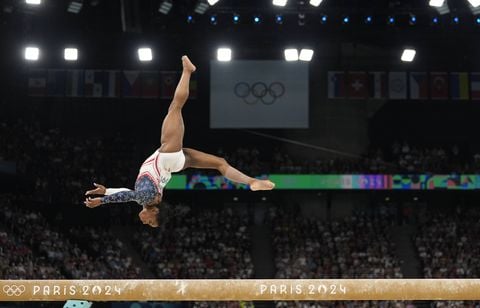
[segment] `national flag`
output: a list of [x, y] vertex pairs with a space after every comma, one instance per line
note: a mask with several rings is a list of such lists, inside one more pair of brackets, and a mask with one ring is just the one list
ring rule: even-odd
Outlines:
[[389, 75], [389, 98], [392, 99], [406, 99], [407, 97], [407, 76], [406, 72], [390, 72]]
[[69, 97], [82, 97], [84, 94], [84, 80], [85, 82], [84, 75], [84, 71], [82, 70], [68, 70], [66, 73], [66, 96]]
[[47, 95], [50, 96], [65, 96], [66, 86], [66, 71], [64, 70], [48, 70], [47, 85]]
[[345, 74], [344, 72], [336, 71], [329, 71], [328, 74], [328, 98], [334, 99], [337, 98], [345, 98], [346, 96], [345, 78]]
[[173, 98], [174, 94], [177, 84], [178, 80], [179, 72], [175, 71], [161, 71], [160, 74], [160, 81], [161, 79], [160, 86], [160, 98], [165, 99], [169, 99]]
[[141, 97], [142, 88], [140, 72], [138, 71], [123, 71], [122, 78], [123, 97], [130, 98]]
[[412, 72], [411, 71], [409, 80], [410, 90], [410, 99], [419, 100], [424, 100], [428, 99], [428, 76], [426, 72]]
[[105, 86], [103, 90], [103, 96], [106, 97], [113, 98], [117, 98], [121, 97], [122, 86], [121, 71], [110, 70], [109, 71], [105, 71], [105, 80], [106, 78]]
[[480, 73], [478, 72], [474, 72], [476, 73], [471, 73], [470, 78], [470, 82], [471, 88], [470, 86], [471, 92], [471, 99], [474, 100], [480, 100]]
[[451, 99], [454, 100], [468, 100], [470, 96], [469, 91], [469, 76], [467, 72], [452, 72], [450, 75], [450, 91]]
[[370, 98], [375, 99], [386, 99], [387, 95], [387, 80], [386, 76], [387, 76], [385, 72], [371, 72], [368, 74], [369, 78], [369, 79], [368, 83], [370, 91]]
[[40, 70], [36, 69], [34, 70], [30, 70], [29, 72], [28, 83], [28, 95], [31, 96], [45, 96], [46, 94], [46, 86], [47, 82], [46, 75], [46, 70]]
[[142, 74], [141, 78], [142, 86], [142, 97], [147, 98], [158, 98], [159, 96], [159, 73], [156, 71], [143, 71]]
[[85, 70], [85, 97], [102, 97], [104, 94], [104, 89], [106, 86], [107, 80], [106, 78], [107, 76], [105, 72], [100, 70]]
[[365, 72], [347, 72], [347, 92], [348, 98], [353, 99], [363, 99], [367, 98], [368, 94], [367, 75]]
[[448, 74], [445, 72], [431, 72], [430, 75], [430, 93], [431, 99], [441, 100], [445, 100], [448, 99]]

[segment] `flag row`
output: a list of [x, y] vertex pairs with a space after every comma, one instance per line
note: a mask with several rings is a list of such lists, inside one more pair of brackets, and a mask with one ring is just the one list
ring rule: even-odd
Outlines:
[[[177, 71], [159, 71], [109, 70], [65, 70], [51, 69], [47, 70], [37, 69], [33, 69], [28, 72], [27, 92], [29, 96], [69, 97], [76, 98], [89, 97], [100, 98], [151, 98], [170, 99], [173, 97], [181, 72]], [[190, 98], [196, 98], [197, 90], [197, 81], [192, 78], [190, 86]]]
[[360, 72], [328, 71], [328, 99], [381, 99], [404, 100], [408, 99], [413, 100], [480, 100], [480, 72], [367, 72]]

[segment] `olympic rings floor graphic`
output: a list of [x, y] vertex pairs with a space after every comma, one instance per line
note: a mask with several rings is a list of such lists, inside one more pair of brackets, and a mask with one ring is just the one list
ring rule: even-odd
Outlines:
[[207, 279], [187, 279], [183, 280], [0, 280], [0, 301], [59, 301], [74, 300], [97, 301], [269, 301], [276, 300], [287, 301], [291, 300], [300, 301], [373, 300], [480, 300], [480, 279], [283, 279], [255, 279], [233, 280]]

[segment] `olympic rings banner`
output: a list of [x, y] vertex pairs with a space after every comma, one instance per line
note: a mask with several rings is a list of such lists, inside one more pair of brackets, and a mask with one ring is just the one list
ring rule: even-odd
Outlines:
[[216, 61], [211, 61], [210, 124], [211, 128], [308, 128], [308, 116], [309, 80], [307, 63], [288, 63], [284, 61], [232, 61], [228, 63], [223, 63]]
[[[307, 190], [314, 189], [337, 190], [475, 190], [480, 189], [480, 175], [468, 174], [434, 175], [420, 174], [421, 175], [389, 174], [359, 174], [351, 175], [347, 174], [337, 175], [287, 174], [272, 174], [259, 176], [258, 178], [272, 180], [276, 185], [275, 189], [282, 190]], [[234, 183], [226, 179], [222, 176], [210, 176], [199, 174], [191, 175], [173, 175], [172, 179], [167, 186], [168, 189], [189, 190], [246, 190], [249, 186], [242, 184]]]

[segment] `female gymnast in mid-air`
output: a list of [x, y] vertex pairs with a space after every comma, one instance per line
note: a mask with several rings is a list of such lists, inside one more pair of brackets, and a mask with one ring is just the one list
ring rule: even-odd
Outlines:
[[[172, 101], [162, 125], [160, 144], [160, 148], [144, 161], [141, 167], [135, 183], [135, 190], [123, 188], [112, 188], [108, 189], [99, 184], [94, 184], [96, 188], [86, 192], [86, 199], [84, 203], [87, 207], [92, 208], [108, 203], [127, 202], [134, 201], [143, 206], [139, 216], [142, 222], [153, 227], [158, 227], [162, 212], [158, 207], [162, 201], [163, 189], [171, 178], [171, 173], [180, 171], [187, 168], [198, 168], [215, 169], [228, 179], [232, 181], [249, 185], [252, 191], [263, 190], [272, 190], [275, 184], [268, 180], [260, 180], [247, 176], [227, 163], [225, 159], [189, 148], [183, 148], [184, 126], [182, 114], [182, 109], [188, 98], [190, 79], [191, 75], [196, 69], [187, 56], [182, 56], [183, 71]], [[91, 197], [94, 195], [103, 195], [103, 197]]]

